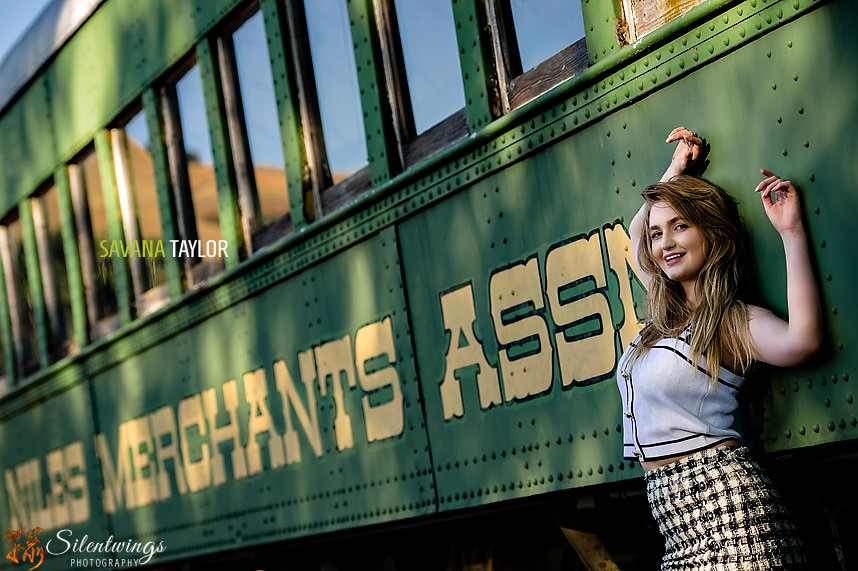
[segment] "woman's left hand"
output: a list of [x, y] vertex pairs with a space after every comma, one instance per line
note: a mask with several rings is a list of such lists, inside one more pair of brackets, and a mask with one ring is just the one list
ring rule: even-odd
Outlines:
[[782, 235], [798, 231], [803, 229], [798, 192], [792, 182], [782, 180], [779, 176], [762, 168], [761, 172], [766, 178], [756, 186], [756, 191], [760, 192], [763, 205], [770, 221], [777, 231]]

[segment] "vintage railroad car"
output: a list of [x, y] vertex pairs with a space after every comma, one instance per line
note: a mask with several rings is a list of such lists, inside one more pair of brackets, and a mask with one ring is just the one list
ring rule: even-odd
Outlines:
[[747, 296], [783, 313], [786, 307], [784, 254], [753, 192], [762, 166], [793, 180], [800, 188], [826, 314], [826, 348], [813, 362], [795, 369], [755, 368], [743, 406], [748, 442], [770, 467], [799, 522], [817, 569], [856, 567], [856, 358], [858, 309], [852, 289], [857, 277], [851, 233], [858, 213], [856, 3], [851, 0], [438, 0], [55, 0], [0, 65], [0, 373], [0, 519], [8, 530], [5, 569], [19, 569], [26, 549], [46, 568], [147, 566], [166, 569], [502, 569], [657, 568], [663, 545], [647, 510], [639, 464], [623, 460], [615, 363], [645, 316], [645, 297], [629, 251], [628, 222], [640, 203], [640, 190], [660, 176], [672, 152], [662, 139], [678, 123], [699, 131], [710, 146], [706, 176], [734, 194], [746, 219], [755, 288]]

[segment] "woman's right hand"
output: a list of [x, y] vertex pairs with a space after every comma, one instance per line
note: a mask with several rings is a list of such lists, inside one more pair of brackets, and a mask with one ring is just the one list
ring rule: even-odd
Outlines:
[[703, 151], [704, 144], [703, 140], [696, 135], [690, 130], [683, 126], [679, 126], [672, 130], [666, 139], [666, 143], [678, 142], [673, 154], [670, 165], [660, 181], [667, 181], [672, 177], [679, 174], [686, 174], [691, 170], [699, 166], [698, 161], [702, 159], [705, 153]]

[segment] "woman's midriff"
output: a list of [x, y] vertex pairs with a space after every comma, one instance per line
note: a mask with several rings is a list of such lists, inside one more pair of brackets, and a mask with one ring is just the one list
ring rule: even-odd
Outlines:
[[[651, 461], [642, 461], [640, 464], [644, 471], [647, 472], [672, 463], [677, 461], [690, 455], [690, 453], [668, 458]], [[741, 443], [737, 440], [727, 440], [729, 441], [722, 442], [712, 447], [715, 448], [728, 446], [731, 447], [740, 447]]]

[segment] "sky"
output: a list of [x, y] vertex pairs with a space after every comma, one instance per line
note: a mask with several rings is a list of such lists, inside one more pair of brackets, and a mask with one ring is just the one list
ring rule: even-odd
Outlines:
[[0, 61], [2, 61], [7, 53], [30, 24], [51, 0], [0, 0]]

